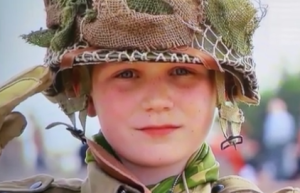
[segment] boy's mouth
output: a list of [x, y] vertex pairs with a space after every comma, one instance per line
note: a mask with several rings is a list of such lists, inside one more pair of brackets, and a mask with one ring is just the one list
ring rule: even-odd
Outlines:
[[156, 136], [163, 135], [167, 135], [178, 129], [182, 127], [183, 126], [177, 125], [173, 125], [167, 124], [169, 125], [155, 125], [143, 127], [137, 130], [144, 132], [146, 134], [151, 135], [155, 135], [153, 136], [158, 135]]

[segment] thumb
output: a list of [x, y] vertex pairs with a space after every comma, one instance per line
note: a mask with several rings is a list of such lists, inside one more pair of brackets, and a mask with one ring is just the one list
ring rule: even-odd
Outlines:
[[7, 143], [16, 137], [19, 137], [23, 132], [27, 124], [27, 122], [25, 116], [19, 112], [13, 112], [9, 114], [4, 118], [4, 121], [0, 129], [0, 149], [5, 147]]

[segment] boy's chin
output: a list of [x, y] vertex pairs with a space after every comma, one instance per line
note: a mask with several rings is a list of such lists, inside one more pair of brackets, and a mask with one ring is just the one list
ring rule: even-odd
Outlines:
[[139, 165], [145, 167], [160, 167], [169, 166], [183, 160], [188, 156], [186, 155], [178, 155], [178, 153], [173, 151], [174, 152], [167, 151], [169, 152], [164, 151], [160, 151], [155, 154], [143, 155], [144, 156], [139, 155], [129, 158], [131, 159], [126, 159], [136, 165]]

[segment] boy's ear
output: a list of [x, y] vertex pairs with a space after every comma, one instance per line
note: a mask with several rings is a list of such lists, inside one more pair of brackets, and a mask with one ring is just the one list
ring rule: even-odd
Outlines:
[[94, 117], [98, 114], [96, 114], [96, 110], [95, 110], [93, 101], [91, 97], [89, 97], [88, 100], [87, 112], [88, 116], [93, 117]]

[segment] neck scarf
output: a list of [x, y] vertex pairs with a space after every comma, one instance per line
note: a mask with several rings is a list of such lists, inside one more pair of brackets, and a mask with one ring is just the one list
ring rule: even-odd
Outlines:
[[[218, 180], [219, 176], [219, 164], [216, 160], [208, 144], [204, 143], [191, 157], [187, 163], [185, 168], [185, 172], [186, 182], [189, 189], [192, 189], [196, 187], [203, 186], [208, 183], [213, 182]], [[166, 179], [155, 185], [148, 187], [152, 193], [158, 193], [167, 192], [173, 188], [173, 184], [177, 176], [173, 176]], [[118, 158], [114, 151], [107, 141], [105, 139], [102, 133], [93, 136], [95, 142], [101, 146], [109, 153], [117, 159]], [[174, 188], [175, 193], [183, 192], [185, 190], [182, 178], [177, 183]], [[86, 159], [86, 164], [94, 160], [93, 155], [87, 150]]]

